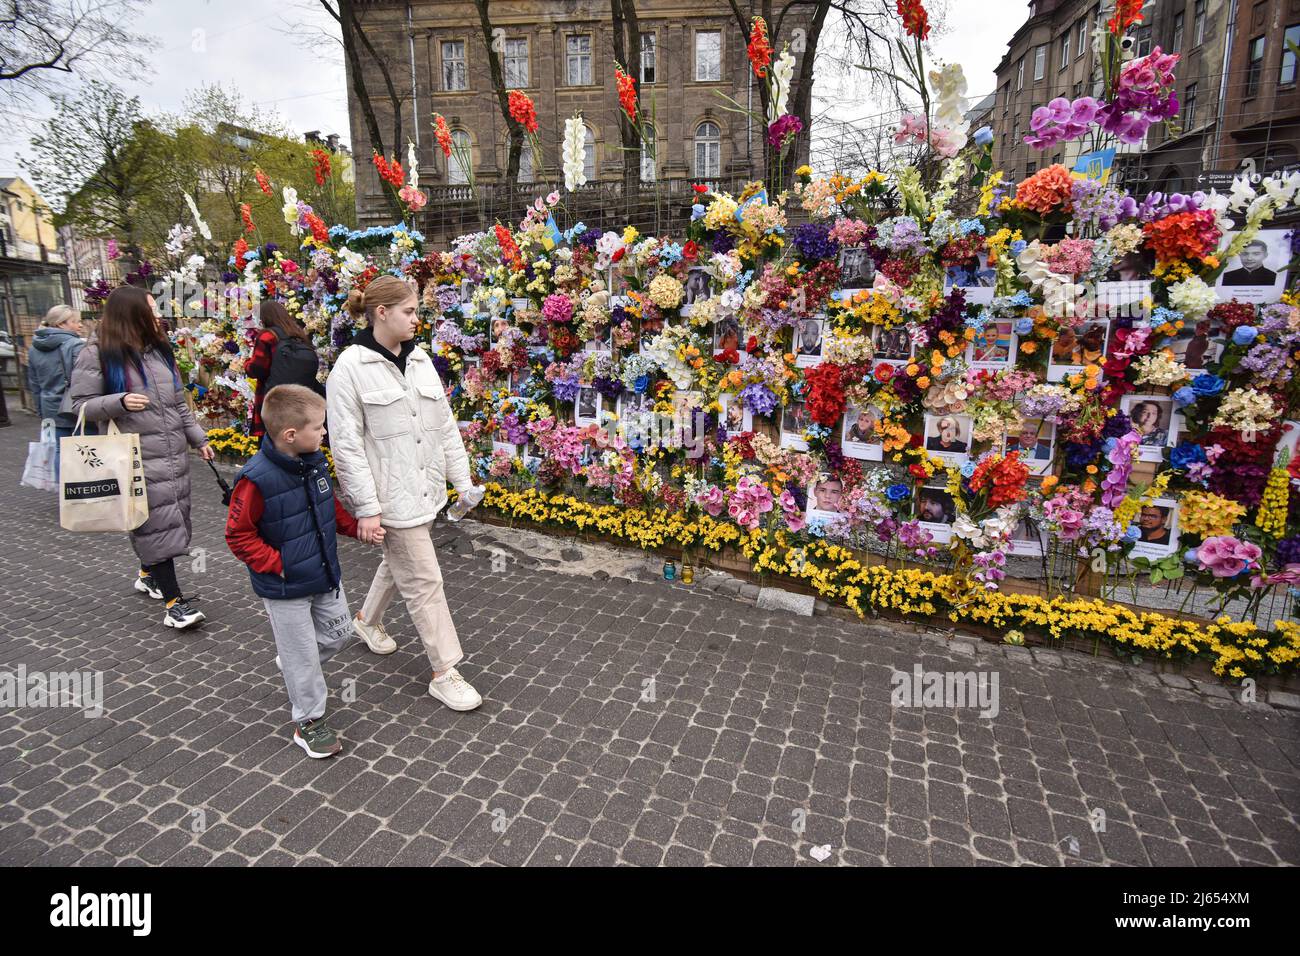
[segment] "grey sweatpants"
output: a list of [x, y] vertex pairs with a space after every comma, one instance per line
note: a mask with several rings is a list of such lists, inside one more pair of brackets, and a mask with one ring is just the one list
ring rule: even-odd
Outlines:
[[292, 719], [297, 723], [322, 717], [326, 711], [327, 691], [321, 665], [356, 637], [346, 596], [341, 589], [294, 599], [264, 599], [280, 659], [282, 673], [292, 708]]

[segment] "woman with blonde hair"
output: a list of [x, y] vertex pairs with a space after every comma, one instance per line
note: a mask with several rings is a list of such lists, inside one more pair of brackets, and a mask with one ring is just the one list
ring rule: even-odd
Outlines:
[[[366, 325], [339, 357], [326, 382], [331, 449], [343, 503], [358, 520], [358, 538], [382, 545], [384, 557], [354, 626], [373, 653], [389, 654], [397, 647], [382, 625], [383, 614], [396, 594], [401, 594], [422, 641], [433, 671], [428, 693], [455, 711], [478, 708], [483, 699], [455, 668], [464, 656], [449, 609], [430, 531], [435, 517], [446, 504], [448, 480], [467, 503], [477, 503], [484, 492], [472, 484], [469, 460], [442, 384], [428, 354], [414, 343], [418, 302], [415, 290], [396, 276], [385, 275], [350, 293], [347, 306], [358, 325]], [[383, 527], [382, 541], [375, 533]]]
[[[27, 360], [27, 379], [35, 410], [42, 421], [46, 419], [54, 419], [57, 438], [71, 436], [77, 419], [70, 411], [64, 411], [64, 402], [78, 355], [85, 344], [81, 314], [68, 305], [61, 304], [53, 307], [48, 311], [41, 325], [34, 333]], [[58, 468], [58, 447], [56, 443], [56, 473]]]

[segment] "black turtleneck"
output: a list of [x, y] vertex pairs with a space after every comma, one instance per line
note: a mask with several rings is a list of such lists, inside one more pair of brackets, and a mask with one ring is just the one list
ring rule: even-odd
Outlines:
[[416, 346], [414, 338], [401, 343], [399, 354], [394, 354], [377, 342], [371, 328], [367, 327], [356, 334], [352, 344], [364, 346], [376, 352], [394, 364], [404, 376], [406, 360]]

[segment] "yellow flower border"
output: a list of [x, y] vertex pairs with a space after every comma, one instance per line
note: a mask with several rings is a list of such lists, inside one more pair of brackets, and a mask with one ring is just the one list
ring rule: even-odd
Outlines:
[[[848, 548], [822, 541], [794, 547], [785, 532], [777, 532], [772, 543], [760, 530], [747, 531], [729, 520], [591, 502], [563, 493], [548, 494], [535, 488], [514, 490], [489, 482], [481, 506], [505, 518], [607, 536], [649, 551], [669, 546], [717, 552], [731, 546], [748, 559], [752, 570], [806, 581], [825, 599], [842, 602], [863, 618], [868, 610], [946, 619], [955, 623], [1029, 631], [1054, 640], [1072, 638], [1105, 643], [1125, 652], [1168, 659], [1193, 658], [1211, 661], [1214, 674], [1238, 679], [1254, 673], [1294, 673], [1300, 660], [1300, 622], [1279, 619], [1271, 632], [1223, 616], [1211, 622], [1181, 619], [1094, 598], [1059, 595], [1053, 598], [973, 588], [968, 580], [915, 568], [892, 568], [882, 565], [864, 566]], [[208, 434], [210, 444], [219, 452], [245, 457], [256, 452], [257, 441], [232, 429], [213, 429]]]

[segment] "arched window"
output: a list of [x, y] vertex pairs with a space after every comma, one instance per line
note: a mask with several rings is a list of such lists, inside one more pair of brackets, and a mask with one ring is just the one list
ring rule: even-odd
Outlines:
[[720, 128], [712, 121], [705, 121], [696, 128], [694, 144], [695, 148], [695, 177], [702, 180], [719, 177], [721, 168], [720, 155]]
[[521, 148], [519, 163], [518, 183], [532, 183], [534, 180], [534, 159], [532, 149], [528, 143], [524, 143]]
[[464, 130], [456, 129], [451, 132], [453, 147], [452, 153], [448, 160], [448, 183], [453, 184], [468, 184], [468, 171], [462, 164], [462, 160], [472, 162], [472, 141], [469, 133]]
[[584, 174], [590, 183], [596, 179], [596, 152], [594, 136], [590, 126], [585, 126], [584, 149]]

